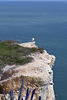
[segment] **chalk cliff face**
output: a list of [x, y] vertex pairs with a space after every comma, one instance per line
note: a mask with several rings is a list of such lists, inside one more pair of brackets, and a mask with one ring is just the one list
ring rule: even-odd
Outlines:
[[[53, 74], [52, 67], [54, 63], [55, 59], [56, 58], [52, 55], [49, 55], [44, 49], [44, 52], [42, 53], [36, 53], [29, 55], [29, 56], [33, 57], [33, 61], [30, 63], [24, 65], [16, 66], [17, 65], [8, 66], [8, 65], [3, 68], [3, 73], [1, 77], [0, 84], [0, 93], [2, 93], [4, 90], [6, 93], [7, 94], [9, 93], [9, 90], [14, 90], [15, 98], [15, 100], [17, 100], [17, 95], [18, 97], [17, 89], [18, 91], [21, 85], [22, 80], [24, 77], [24, 85], [23, 92], [22, 96], [25, 97], [26, 95], [26, 91], [27, 87], [33, 90], [36, 86], [36, 92], [34, 98], [34, 100], [38, 100], [38, 97], [41, 96], [42, 98], [42, 100], [55, 100], [55, 97], [53, 87]], [[35, 42], [31, 42], [24, 44], [20, 44], [21, 46], [28, 47], [38, 47], [35, 44]], [[3, 98], [2, 94], [0, 96], [0, 100], [3, 100]], [[9, 96], [7, 95], [7, 96], [8, 100], [9, 100]]]

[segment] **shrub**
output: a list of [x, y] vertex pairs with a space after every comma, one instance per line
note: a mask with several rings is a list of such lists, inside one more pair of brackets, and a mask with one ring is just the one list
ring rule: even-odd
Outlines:
[[[22, 91], [23, 91], [23, 87], [24, 79], [22, 79], [22, 82], [19, 93], [18, 100], [24, 100], [22, 99], [24, 98], [21, 99]], [[30, 92], [31, 94], [31, 89], [26, 88], [28, 89], [27, 90], [25, 100], [28, 100], [29, 98]], [[9, 92], [10, 94], [10, 100], [14, 100], [14, 95], [13, 90]], [[36, 90], [36, 88], [32, 91], [31, 100], [33, 100], [34, 95]], [[6, 97], [5, 91], [4, 93], [4, 99], [7, 100]], [[41, 96], [39, 96], [39, 100], [41, 100]]]

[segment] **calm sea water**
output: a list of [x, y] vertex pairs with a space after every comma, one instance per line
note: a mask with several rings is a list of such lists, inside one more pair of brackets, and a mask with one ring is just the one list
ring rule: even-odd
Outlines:
[[56, 56], [56, 60], [55, 65], [53, 68], [54, 72], [54, 85], [55, 95], [57, 95], [56, 100], [67, 100], [67, 2], [0, 2], [0, 40], [17, 40], [19, 42], [25, 42], [29, 41], [30, 38], [34, 37], [36, 41], [36, 43], [39, 47], [43, 47], [45, 49], [51, 54], [55, 55]]

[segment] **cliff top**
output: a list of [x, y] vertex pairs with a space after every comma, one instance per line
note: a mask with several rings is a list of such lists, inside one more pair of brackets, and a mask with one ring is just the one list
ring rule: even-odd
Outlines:
[[[4, 42], [0, 42], [0, 68], [6, 65], [15, 65], [13, 64], [19, 65], [27, 63], [32, 61], [33, 59], [34, 58], [27, 56], [30, 55], [31, 53], [40, 52], [42, 53], [43, 51], [43, 49], [39, 48], [36, 47], [34, 42], [22, 43], [20, 44], [16, 41], [2, 41]], [[29, 47], [33, 46], [32, 47], [32, 48]]]
[[[0, 46], [1, 49], [0, 49], [2, 53], [0, 54], [2, 58], [5, 55], [3, 54], [7, 54], [6, 58], [7, 58], [12, 55], [14, 57], [18, 57], [20, 59], [21, 56], [21, 59], [26, 57], [34, 59], [32, 61], [32, 62], [27, 63], [19, 65], [17, 64], [11, 65], [7, 65], [2, 69], [2, 73], [0, 79], [0, 93], [3, 93], [4, 90], [6, 93], [9, 93], [9, 90], [14, 90], [14, 94], [15, 92], [16, 96], [18, 96], [17, 91], [20, 88], [23, 77], [25, 81], [24, 84], [23, 97], [25, 97], [25, 92], [27, 87], [31, 89], [37, 88], [35, 95], [35, 98], [37, 98], [32, 100], [38, 100], [39, 95], [42, 96], [42, 100], [46, 100], [47, 97], [47, 100], [56, 100], [51, 98], [54, 98], [54, 94], [53, 87], [51, 84], [53, 84], [53, 73], [52, 68], [51, 70], [53, 64], [55, 60], [55, 57], [53, 55], [49, 55], [46, 50], [41, 49], [36, 46], [35, 43], [36, 42], [20, 43], [20, 44], [16, 42], [4, 41], [6, 42], [2, 42], [1, 41]], [[4, 51], [4, 52], [2, 51], [3, 49]], [[5, 47], [5, 51], [4, 49]], [[8, 100], [10, 100], [9, 98]]]

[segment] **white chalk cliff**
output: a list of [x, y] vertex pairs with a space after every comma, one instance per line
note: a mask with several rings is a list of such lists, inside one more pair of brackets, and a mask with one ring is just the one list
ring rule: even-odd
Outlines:
[[[55, 56], [51, 55], [48, 54], [46, 50], [45, 49], [43, 53], [34, 53], [30, 55], [29, 56], [33, 57], [33, 61], [30, 63], [23, 65], [15, 66], [17, 65], [9, 66], [5, 66], [5, 68], [3, 68], [3, 72], [9, 74], [9, 75], [10, 76], [5, 79], [0, 81], [0, 89], [4, 88], [3, 89], [2, 91], [5, 91], [7, 94], [9, 91], [10, 90], [14, 90], [15, 96], [16, 94], [15, 98], [16, 98], [15, 100], [17, 100], [18, 92], [17, 94], [17, 89], [18, 91], [21, 85], [22, 80], [24, 77], [24, 82], [23, 97], [27, 96], [26, 95], [26, 91], [27, 87], [33, 90], [36, 86], [36, 92], [33, 100], [38, 100], [38, 97], [41, 96], [42, 100], [55, 100], [55, 98], [53, 86], [53, 72], [52, 67], [54, 63], [55, 59]], [[28, 47], [32, 48], [30, 47], [38, 47], [35, 44], [35, 42], [30, 42], [26, 43], [24, 43], [18, 44], [21, 46]], [[1, 98], [3, 98], [1, 94], [0, 96], [0, 100], [4, 100]], [[9, 100], [9, 96], [7, 96], [8, 100]]]

